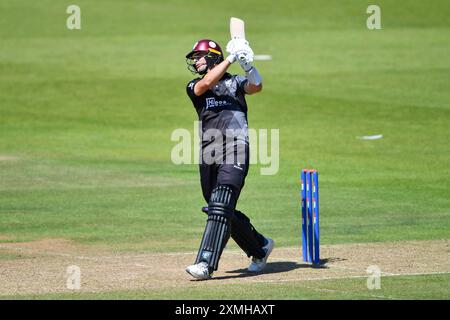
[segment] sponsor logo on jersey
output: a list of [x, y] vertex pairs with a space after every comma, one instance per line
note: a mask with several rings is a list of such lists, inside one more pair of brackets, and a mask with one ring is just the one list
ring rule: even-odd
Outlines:
[[206, 109], [208, 109], [228, 105], [227, 101], [223, 100], [216, 101], [215, 97], [209, 97], [211, 98], [206, 98]]

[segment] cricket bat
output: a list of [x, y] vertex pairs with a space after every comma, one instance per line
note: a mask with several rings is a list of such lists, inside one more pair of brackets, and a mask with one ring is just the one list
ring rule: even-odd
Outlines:
[[[230, 19], [230, 33], [231, 39], [246, 39], [245, 36], [245, 25], [244, 21], [238, 18], [232, 17]], [[241, 60], [245, 59], [245, 55], [242, 55], [238, 56], [238, 59]]]
[[231, 39], [239, 38], [240, 39], [245, 39], [245, 25], [244, 21], [238, 18], [232, 17], [230, 19], [230, 31]]

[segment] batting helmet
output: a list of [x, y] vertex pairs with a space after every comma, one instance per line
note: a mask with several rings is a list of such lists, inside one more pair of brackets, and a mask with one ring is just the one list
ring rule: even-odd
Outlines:
[[195, 65], [196, 61], [205, 55], [208, 56], [207, 63], [208, 61], [208, 68], [212, 65], [218, 64], [224, 60], [223, 56], [223, 52], [218, 43], [212, 40], [208, 39], [203, 39], [198, 41], [194, 44], [193, 48], [186, 56], [186, 60], [189, 70], [194, 73], [199, 73]]

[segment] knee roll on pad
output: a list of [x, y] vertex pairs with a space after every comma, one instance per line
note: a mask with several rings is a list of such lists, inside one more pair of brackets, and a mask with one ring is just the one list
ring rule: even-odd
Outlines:
[[229, 186], [225, 185], [220, 185], [214, 189], [211, 196], [210, 200], [208, 204], [208, 215], [223, 215], [230, 219], [233, 214], [235, 206], [235, 197], [233, 191]]

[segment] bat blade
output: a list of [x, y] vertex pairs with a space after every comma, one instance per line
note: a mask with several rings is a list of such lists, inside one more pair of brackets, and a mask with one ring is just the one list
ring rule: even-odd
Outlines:
[[231, 39], [237, 38], [241, 39], [245, 39], [245, 25], [244, 21], [238, 18], [232, 17], [230, 19], [230, 31]]

